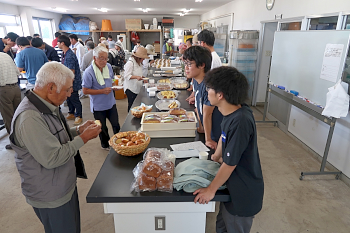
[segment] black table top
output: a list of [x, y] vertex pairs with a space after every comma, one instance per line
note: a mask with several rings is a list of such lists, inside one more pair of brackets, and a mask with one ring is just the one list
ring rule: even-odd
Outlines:
[[[134, 177], [132, 171], [139, 161], [141, 161], [143, 154], [131, 157], [121, 156], [112, 149], [111, 149], [86, 198], [88, 203], [109, 203], [132, 202], [191, 202], [195, 200], [193, 194], [175, 190], [171, 193], [155, 191], [151, 192], [142, 192], [138, 193], [130, 191]], [[170, 150], [170, 144], [184, 143], [199, 140], [204, 141], [204, 135], [196, 133], [196, 137], [192, 138], [152, 138], [148, 147], [166, 148]], [[136, 118], [129, 112], [125, 121], [120, 131], [138, 131], [141, 125], [140, 119]], [[139, 106], [141, 102], [149, 105], [154, 104], [158, 100], [157, 97], [149, 97], [145, 89], [143, 87], [140, 93], [135, 100], [133, 106]], [[190, 92], [184, 90], [179, 93], [178, 99], [181, 103], [181, 107], [192, 112], [195, 107], [184, 100], [190, 95]], [[217, 191], [213, 201], [221, 201], [225, 202], [231, 200], [227, 190]], [[185, 159], [176, 159], [177, 164]], [[158, 111], [153, 105], [153, 111]]]

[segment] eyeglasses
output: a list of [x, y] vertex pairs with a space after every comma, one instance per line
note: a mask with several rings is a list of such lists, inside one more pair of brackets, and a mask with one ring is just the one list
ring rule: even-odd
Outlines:
[[190, 62], [190, 61], [185, 62], [187, 61], [184, 61], [184, 65], [190, 68], [192, 65], [193, 64], [195, 64]]
[[109, 59], [108, 58], [98, 57], [96, 58], [102, 61], [109, 61]]

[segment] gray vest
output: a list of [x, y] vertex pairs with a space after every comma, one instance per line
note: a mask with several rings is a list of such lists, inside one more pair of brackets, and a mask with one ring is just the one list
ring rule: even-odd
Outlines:
[[[22, 148], [16, 145], [14, 139], [15, 123], [18, 116], [23, 112], [27, 110], [33, 110], [38, 112], [46, 122], [51, 132], [62, 145], [73, 139], [71, 137], [69, 129], [61, 112], [60, 111], [60, 116], [63, 121], [63, 125], [58, 117], [54, 115], [40, 99], [29, 91], [25, 94], [28, 95], [22, 100], [15, 113], [12, 122], [12, 128], [10, 136], [11, 146], [16, 151], [15, 159], [16, 165], [21, 177], [21, 181], [22, 193], [31, 200], [35, 201], [50, 202], [58, 199], [66, 195], [76, 184], [76, 179], [78, 171], [83, 171], [82, 177], [86, 178], [85, 170], [79, 152], [77, 154], [74, 158], [69, 159], [64, 165], [51, 169], [47, 169], [37, 162], [27, 149]], [[45, 138], [41, 139], [45, 144]]]

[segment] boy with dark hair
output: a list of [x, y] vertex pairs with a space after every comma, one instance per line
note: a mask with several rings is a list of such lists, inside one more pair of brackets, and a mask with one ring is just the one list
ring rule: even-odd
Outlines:
[[36, 48], [41, 49], [46, 55], [49, 61], [55, 61], [60, 62], [60, 59], [58, 55], [56, 50], [55, 49], [44, 42], [43, 41], [41, 38], [33, 38], [31, 42], [31, 45]]
[[205, 143], [209, 148], [215, 149], [219, 140], [221, 133], [220, 128], [220, 124], [222, 120], [223, 116], [219, 111], [217, 107], [211, 105], [208, 99], [208, 92], [206, 91], [206, 87], [203, 81], [205, 75], [211, 68], [211, 55], [209, 50], [203, 47], [199, 46], [193, 46], [185, 50], [183, 58], [185, 66], [185, 71], [188, 77], [193, 78], [193, 91], [195, 94], [195, 104], [197, 115], [199, 121], [199, 125], [198, 132], [205, 132]]
[[77, 57], [74, 53], [69, 47], [71, 44], [70, 39], [64, 35], [60, 35], [58, 38], [58, 46], [63, 52], [61, 61], [63, 65], [69, 68], [75, 75], [73, 83], [73, 91], [67, 99], [67, 103], [69, 108], [68, 114], [66, 117], [67, 120], [74, 120], [74, 125], [78, 125], [82, 123], [82, 105], [80, 101], [78, 91], [82, 89], [82, 81], [81, 76], [80, 69]]
[[198, 40], [200, 45], [209, 49], [211, 53], [212, 57], [212, 61], [211, 68], [213, 69], [222, 66], [222, 64], [220, 58], [214, 49], [215, 37], [214, 33], [206, 29], [205, 29], [198, 34]]
[[248, 96], [249, 85], [246, 77], [235, 68], [231, 67], [220, 67], [208, 72], [204, 80], [207, 87], [209, 100], [212, 105], [217, 106], [219, 110], [224, 116], [221, 126], [222, 132], [217, 149], [212, 156], [213, 160], [222, 164], [216, 176], [210, 185], [206, 188], [196, 190], [193, 194], [196, 195], [194, 202], [198, 202], [202, 204], [207, 203], [213, 199], [218, 188], [226, 182], [231, 198], [231, 202], [220, 203], [220, 210], [217, 217], [216, 228], [216, 233], [231, 232], [239, 232], [246, 233], [250, 232], [254, 216], [261, 210], [263, 201], [264, 185], [257, 144], [257, 136], [255, 122], [252, 111], [244, 102]]
[[15, 60], [16, 65], [21, 73], [25, 69], [28, 81], [27, 87], [26, 85], [27, 90], [34, 88], [37, 73], [40, 69], [48, 60], [44, 52], [41, 50], [30, 46], [30, 44], [29, 40], [25, 37], [18, 37], [16, 41], [17, 45], [21, 50], [21, 52], [17, 54]]
[[33, 38], [40, 38], [40, 35], [36, 33], [34, 35], [33, 33]]
[[69, 37], [71, 45], [69, 46], [71, 50], [75, 53], [78, 60], [79, 66], [83, 65], [82, 64], [82, 59], [85, 53], [85, 49], [83, 45], [79, 42], [77, 35], [73, 34], [70, 34]]
[[192, 45], [192, 40], [194, 39], [191, 38], [189, 38], [186, 40], [186, 44], [187, 48], [191, 47]]

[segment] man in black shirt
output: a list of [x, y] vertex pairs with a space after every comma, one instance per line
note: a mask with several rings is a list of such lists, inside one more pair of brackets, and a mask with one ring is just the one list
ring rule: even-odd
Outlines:
[[6, 38], [0, 38], [0, 52], [2, 52], [7, 53], [13, 60], [15, 57], [11, 49], [16, 45], [16, 40], [19, 36], [16, 33], [10, 32], [4, 37]]
[[212, 160], [222, 163], [222, 164], [215, 178], [210, 185], [206, 188], [199, 189], [193, 193], [196, 196], [194, 201], [202, 204], [207, 203], [213, 199], [218, 188], [226, 182], [231, 198], [231, 202], [220, 203], [220, 210], [217, 218], [216, 233], [227, 232], [231, 233], [236, 232], [245, 233], [250, 231], [254, 215], [258, 213], [262, 208], [264, 189], [264, 185], [258, 150], [257, 143], [257, 136], [255, 122], [252, 111], [244, 102], [247, 99], [249, 86], [248, 82], [245, 76], [236, 69], [232, 67], [219, 67], [208, 72], [204, 80], [208, 91], [208, 99], [213, 106], [217, 106], [224, 117], [221, 124], [222, 133], [216, 151], [212, 156]]
[[45, 43], [44, 43], [42, 39], [37, 37], [38, 38], [33, 38], [31, 41], [31, 45], [36, 48], [43, 50], [47, 57], [49, 61], [55, 61], [60, 62], [60, 59], [58, 55], [56, 50], [52, 47]]

